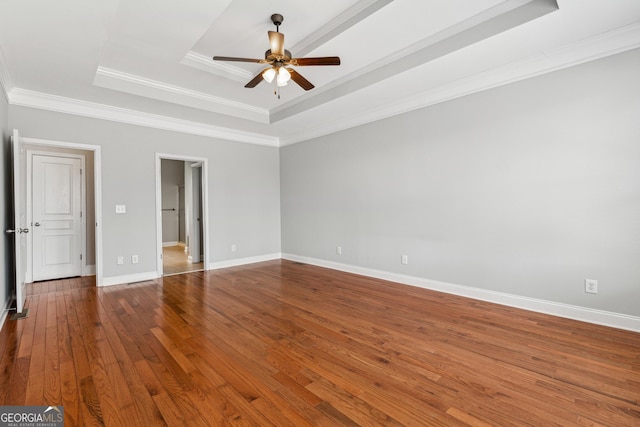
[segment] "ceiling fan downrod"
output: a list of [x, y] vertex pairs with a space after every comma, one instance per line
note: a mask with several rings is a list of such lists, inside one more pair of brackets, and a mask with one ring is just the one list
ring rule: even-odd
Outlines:
[[271, 19], [273, 23], [276, 27], [276, 31], [279, 32], [279, 27], [282, 23], [284, 19], [282, 15], [277, 13], [271, 15]]

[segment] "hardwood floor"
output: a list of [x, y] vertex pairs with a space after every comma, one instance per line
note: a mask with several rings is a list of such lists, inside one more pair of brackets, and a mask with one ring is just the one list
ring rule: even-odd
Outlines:
[[97, 289], [88, 278], [38, 284], [28, 297], [29, 318], [5, 323], [0, 335], [0, 405], [64, 405], [65, 426], [225, 426], [229, 425], [282, 426], [405, 425], [426, 426], [640, 426], [640, 334], [582, 323], [287, 261], [272, 261], [248, 266], [171, 276], [155, 281]]
[[163, 269], [164, 275], [177, 274], [192, 271], [204, 270], [204, 262], [194, 263], [188, 263], [188, 256], [184, 251], [184, 246], [180, 245], [176, 245], [172, 246], [163, 247]]

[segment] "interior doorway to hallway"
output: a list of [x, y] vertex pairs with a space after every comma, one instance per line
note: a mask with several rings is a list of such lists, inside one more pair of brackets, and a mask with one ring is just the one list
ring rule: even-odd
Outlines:
[[178, 157], [158, 154], [157, 159], [158, 175], [157, 180], [158, 216], [158, 275], [168, 275], [207, 269], [208, 249], [207, 229], [206, 176], [206, 159]]

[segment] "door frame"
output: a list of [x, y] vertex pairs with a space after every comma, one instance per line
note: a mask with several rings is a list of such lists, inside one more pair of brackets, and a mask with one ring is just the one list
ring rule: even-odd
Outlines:
[[[6, 233], [12, 233], [14, 238], [14, 263], [13, 267], [14, 271], [16, 312], [10, 319], [15, 320], [28, 317], [28, 310], [24, 306], [27, 296], [25, 275], [26, 277], [26, 237], [23, 241], [23, 234], [30, 232], [26, 225], [26, 206], [24, 206], [25, 199], [22, 194], [22, 190], [24, 183], [22, 179], [22, 161], [23, 157], [22, 139], [17, 129], [13, 129], [11, 140], [11, 171], [13, 206], [13, 222], [12, 229], [7, 229]], [[4, 323], [4, 313], [1, 313], [0, 318]], [[22, 248], [24, 241], [24, 252]]]
[[[189, 251], [188, 259], [190, 263], [194, 262], [196, 263], [203, 262], [203, 246], [204, 230], [202, 227], [202, 218], [204, 215], [202, 195], [202, 162], [195, 162], [188, 165], [190, 169], [185, 175], [185, 187], [188, 187], [190, 191], [189, 200], [191, 200], [191, 206], [185, 206], [185, 217], [189, 217], [185, 227], [188, 238], [188, 243], [187, 247]], [[194, 171], [199, 168], [200, 182], [198, 188], [200, 196], [197, 202], [197, 211], [194, 209], [196, 205], [194, 197]], [[194, 230], [197, 223], [199, 224], [198, 230]], [[200, 221], [196, 220], [200, 216]], [[185, 166], [186, 173], [186, 165]]]
[[[101, 160], [101, 146], [33, 138], [21, 137], [22, 143], [37, 146], [61, 148], [74, 150], [93, 151], [94, 171], [94, 192], [95, 248], [96, 286], [102, 286], [103, 280], [103, 256], [102, 223], [102, 183]], [[25, 188], [25, 192], [20, 196], [27, 198], [27, 210], [31, 212], [31, 201], [26, 197], [30, 196], [31, 190]], [[86, 224], [83, 230], [83, 252], [86, 257]], [[84, 202], [83, 223], [86, 223], [86, 199]], [[73, 154], [61, 153], [58, 157], [73, 156]], [[86, 258], [83, 264], [83, 276], [86, 269]], [[82, 182], [83, 189], [86, 190], [86, 182], [84, 178]], [[86, 197], [86, 191], [83, 191], [83, 198], [87, 198]], [[45, 152], [49, 155], [54, 155], [57, 153]], [[27, 270], [31, 275], [31, 269]], [[38, 151], [31, 149], [27, 151]], [[26, 160], [28, 166], [30, 162]], [[31, 222], [31, 217], [27, 219]], [[91, 273], [87, 270], [87, 274]], [[29, 262], [31, 261], [28, 255]]]
[[202, 210], [203, 216], [202, 221], [203, 233], [203, 243], [202, 241], [204, 258], [203, 261], [203, 270], [209, 270], [209, 244], [208, 201], [208, 159], [200, 157], [172, 154], [164, 153], [155, 153], [156, 171], [156, 251], [157, 273], [158, 277], [163, 277], [163, 257], [162, 234], [162, 187], [161, 160], [174, 160], [186, 162], [198, 162], [202, 163], [201, 191], [202, 197]]
[[87, 216], [86, 191], [86, 157], [84, 154], [60, 153], [27, 149], [26, 152], [26, 162], [27, 222], [32, 232], [27, 234], [27, 270], [25, 279], [27, 283], [33, 282], [33, 250], [34, 246], [33, 237], [33, 175], [33, 156], [81, 159], [81, 169], [82, 173], [81, 178], [81, 220], [80, 227], [81, 241], [80, 252], [83, 261], [81, 264], [81, 276], [85, 276], [90, 275], [86, 264], [87, 250], [86, 240]]

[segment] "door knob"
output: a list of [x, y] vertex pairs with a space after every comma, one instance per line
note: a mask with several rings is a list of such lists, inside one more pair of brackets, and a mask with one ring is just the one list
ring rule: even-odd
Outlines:
[[15, 234], [28, 233], [30, 229], [26, 228], [19, 228], [17, 229], [8, 229], [4, 231], [8, 234]]
[[39, 224], [41, 223], [37, 222], [33, 224], [34, 226], [38, 227], [41, 225]]

